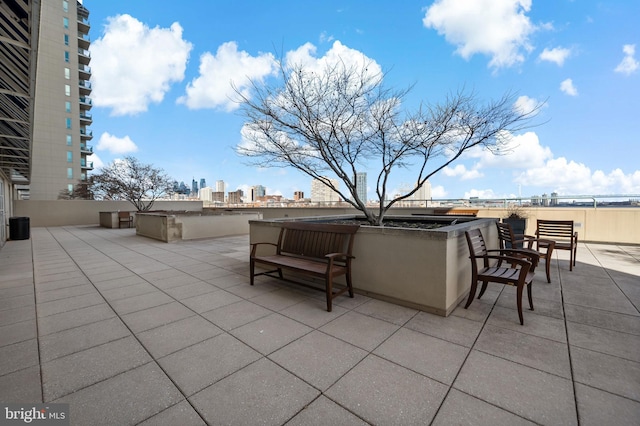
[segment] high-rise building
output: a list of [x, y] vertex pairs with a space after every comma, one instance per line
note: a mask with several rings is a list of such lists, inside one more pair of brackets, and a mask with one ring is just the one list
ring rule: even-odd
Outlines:
[[[314, 179], [311, 183], [311, 201], [321, 203], [329, 203], [341, 201], [340, 200], [339, 194], [327, 186], [319, 179]], [[335, 188], [339, 188], [339, 181], [336, 179], [332, 179], [326, 178], [330, 181]]]
[[199, 191], [198, 197], [200, 200], [209, 202], [213, 201], [212, 193], [212, 188], [208, 187], [201, 187]]
[[226, 186], [224, 181], [222, 180], [218, 180], [216, 181], [215, 192], [220, 192], [224, 193], [226, 188], [224, 187]]
[[206, 187], [206, 182], [205, 178], [201, 178], [200, 181], [200, 189], [202, 189]]
[[427, 201], [432, 199], [431, 186], [430, 181], [425, 181], [411, 197], [414, 202], [411, 206], [420, 207], [427, 207]]
[[93, 152], [89, 142], [92, 138], [92, 133], [88, 126], [92, 125], [91, 106], [90, 60], [89, 11], [77, 0], [41, 1], [40, 19], [38, 41], [38, 61], [35, 86], [32, 161], [32, 171], [29, 192], [30, 200], [56, 200], [62, 192], [71, 192], [77, 184], [87, 181], [87, 173], [93, 169], [93, 164], [89, 159]]
[[296, 201], [304, 199], [304, 192], [302, 191], [294, 191], [294, 200], [296, 200]]
[[367, 204], [367, 176], [366, 172], [357, 172], [356, 175], [356, 192], [358, 197], [363, 203]]
[[236, 190], [238, 191], [230, 192], [228, 194], [228, 203], [231, 204], [240, 204], [242, 203], [243, 191], [240, 189]]
[[260, 200], [260, 198], [265, 197], [266, 193], [266, 187], [265, 187], [261, 185], [255, 185], [251, 187], [250, 200], [251, 202], [255, 202]]
[[197, 195], [198, 193], [198, 182], [194, 179], [192, 179], [192, 185], [191, 190], [192, 194]]

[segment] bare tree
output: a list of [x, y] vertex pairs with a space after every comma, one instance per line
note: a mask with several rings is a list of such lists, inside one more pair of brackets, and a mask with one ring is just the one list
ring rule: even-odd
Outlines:
[[[253, 83], [254, 92], [251, 97], [236, 90], [245, 122], [243, 129], [243, 142], [235, 148], [238, 153], [248, 157], [250, 164], [262, 167], [293, 167], [314, 179], [318, 179], [365, 215], [370, 224], [379, 226], [390, 207], [412, 195], [433, 175], [455, 161], [466, 151], [478, 145], [499, 154], [506, 139], [513, 132], [529, 127], [541, 104], [528, 111], [523, 111], [515, 107], [516, 95], [508, 93], [496, 101], [481, 104], [473, 93], [467, 93], [463, 90], [448, 96], [444, 103], [432, 105], [422, 104], [414, 111], [404, 111], [402, 102], [411, 89], [391, 90], [383, 86], [383, 73], [371, 73], [367, 65], [351, 66], [339, 61], [320, 72], [309, 71], [302, 66], [280, 66], [281, 83], [273, 85]], [[380, 203], [376, 209], [367, 209], [366, 200], [359, 199], [356, 189], [356, 173], [365, 169], [375, 169], [376, 194]], [[415, 169], [415, 188], [392, 198], [388, 192], [389, 180], [393, 172], [401, 168]], [[326, 175], [333, 174], [347, 187], [345, 191], [339, 190]], [[429, 168], [431, 160], [440, 159], [439, 163]]]
[[80, 181], [75, 185], [73, 187], [72, 191], [70, 192], [66, 189], [61, 190], [58, 195], [58, 200], [93, 200], [94, 196], [92, 186], [92, 178], [90, 177], [84, 181]]
[[173, 193], [173, 180], [160, 169], [155, 168], [151, 165], [142, 164], [135, 157], [128, 156], [123, 159], [114, 161], [99, 172], [91, 176], [93, 193], [96, 199], [121, 200], [126, 200], [132, 203], [138, 211], [149, 211], [156, 200], [161, 197]]

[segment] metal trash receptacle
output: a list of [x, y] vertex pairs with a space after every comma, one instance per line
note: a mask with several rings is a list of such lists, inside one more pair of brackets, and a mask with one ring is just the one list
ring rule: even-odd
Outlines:
[[10, 240], [24, 240], [30, 238], [30, 217], [10, 217], [9, 220], [9, 236]]

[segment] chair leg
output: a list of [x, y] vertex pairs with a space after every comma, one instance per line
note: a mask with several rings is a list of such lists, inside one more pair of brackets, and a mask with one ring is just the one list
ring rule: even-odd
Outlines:
[[527, 285], [527, 288], [528, 298], [529, 302], [530, 310], [534, 310], [532, 298], [532, 282]]
[[467, 309], [470, 305], [475, 297], [476, 292], [477, 288], [477, 280], [473, 279], [472, 281], [468, 299], [466, 305], [465, 304], [465, 309]]
[[332, 279], [330, 276], [326, 278], [326, 294], [327, 308], [327, 312], [331, 312], [332, 310], [332, 295], [333, 297], [332, 290]]
[[254, 286], [254, 279], [255, 261], [252, 259], [250, 259], [250, 285]]
[[349, 296], [350, 298], [354, 298], [354, 293], [352, 284], [351, 275], [349, 271], [346, 275], [346, 279], [347, 283]]
[[486, 290], [488, 285], [488, 281], [483, 281], [483, 282], [480, 293], [479, 294], [478, 299], [480, 299], [482, 297]]
[[517, 305], [519, 320], [520, 320], [520, 324], [523, 325], [524, 321], [523, 322], [522, 306], [522, 302], [523, 284], [521, 284], [517, 286]]
[[549, 257], [545, 258], [545, 266], [547, 279], [548, 283], [551, 283], [550, 274], [550, 270], [551, 256], [547, 256]]

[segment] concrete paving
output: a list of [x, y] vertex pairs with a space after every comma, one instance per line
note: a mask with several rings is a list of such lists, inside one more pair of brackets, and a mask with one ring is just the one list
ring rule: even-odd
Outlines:
[[446, 318], [357, 295], [353, 300], [343, 295], [335, 300], [333, 313], [326, 312], [324, 294], [263, 277], [251, 288], [248, 277], [248, 235], [168, 244], [136, 236], [134, 229], [107, 229], [95, 227], [32, 228], [30, 240], [8, 241], [0, 251], [0, 402], [69, 402], [72, 425], [201, 425], [205, 424], [290, 425], [428, 425], [470, 424], [483, 425], [545, 424], [550, 425], [638, 425], [640, 418], [640, 247], [580, 243], [575, 270], [568, 271], [568, 252], [554, 253], [551, 285], [540, 272], [534, 281], [534, 311], [524, 310], [525, 326], [518, 324], [514, 288], [491, 284], [481, 300], [475, 300], [468, 310], [459, 307]]

